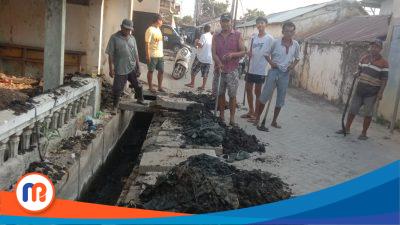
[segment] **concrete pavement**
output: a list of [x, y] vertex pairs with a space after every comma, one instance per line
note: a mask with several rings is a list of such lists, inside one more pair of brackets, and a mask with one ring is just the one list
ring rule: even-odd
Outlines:
[[[284, 128], [280, 129], [270, 128], [270, 132], [266, 133], [258, 130], [244, 119], [238, 117], [246, 112], [244, 108], [238, 110], [236, 119], [240, 127], [250, 134], [254, 134], [260, 140], [268, 145], [264, 154], [253, 154], [250, 159], [233, 163], [238, 167], [244, 169], [258, 169], [271, 172], [278, 175], [292, 187], [295, 195], [299, 195], [308, 193], [332, 186], [361, 175], [400, 159], [400, 135], [397, 131], [392, 137], [387, 128], [374, 123], [369, 130], [369, 140], [360, 142], [357, 138], [362, 129], [362, 120], [358, 117], [353, 124], [352, 134], [346, 137], [334, 133], [340, 128], [341, 110], [320, 97], [312, 95], [303, 90], [290, 88], [286, 100], [286, 105], [282, 110], [279, 121]], [[172, 62], [166, 61], [164, 84], [167, 89], [172, 92], [195, 90], [187, 88], [183, 85], [191, 80], [188, 72], [186, 78], [176, 81], [171, 78]], [[243, 96], [244, 83], [241, 79], [238, 94], [238, 101], [241, 106]], [[271, 121], [274, 102], [272, 102], [267, 124]], [[211, 89], [212, 77], [211, 72], [206, 88]], [[196, 81], [196, 88], [202, 83], [199, 75]], [[156, 73], [152, 81], [156, 83]], [[140, 78], [145, 80], [145, 74]], [[147, 71], [143, 65], [143, 71]], [[228, 120], [228, 111], [226, 111]]]

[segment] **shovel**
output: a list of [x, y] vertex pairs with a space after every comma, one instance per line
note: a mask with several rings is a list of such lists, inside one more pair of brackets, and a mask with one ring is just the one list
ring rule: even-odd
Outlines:
[[220, 86], [221, 78], [221, 74], [219, 70], [216, 74], [218, 75], [218, 83], [217, 88], [215, 101], [214, 116], [217, 116], [218, 102], [219, 98]]
[[[346, 128], [345, 125], [345, 119], [347, 111], [349, 106], [350, 100], [353, 94], [353, 90], [357, 79], [358, 77], [356, 74], [353, 79], [352, 83], [347, 100], [345, 106], [342, 116], [342, 122], [341, 120], [342, 126], [343, 135], [346, 136], [347, 134]], [[359, 76], [359, 71], [358, 74]]]
[[268, 132], [269, 132], [269, 129], [266, 127], [265, 126], [267, 116], [270, 108], [271, 102], [272, 101], [275, 90], [276, 89], [274, 89], [270, 99], [269, 99], [265, 114], [264, 113], [263, 121], [262, 119], [261, 125], [257, 126], [257, 129], [261, 131]]

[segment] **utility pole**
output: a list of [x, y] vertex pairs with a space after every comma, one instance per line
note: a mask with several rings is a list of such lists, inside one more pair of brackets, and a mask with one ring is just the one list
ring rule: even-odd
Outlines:
[[194, 17], [195, 25], [198, 26], [199, 24], [201, 8], [203, 7], [201, 7], [202, 5], [202, 0], [196, 0], [195, 2], [195, 6]]
[[240, 0], [235, 0], [235, 5], [234, 18], [233, 16], [234, 21], [233, 28], [236, 29], [237, 19], [237, 15], [238, 5], [238, 1]]
[[235, 18], [234, 17], [235, 6], [236, 0], [232, 0], [231, 3], [231, 8], [230, 15], [231, 13], [231, 18]]

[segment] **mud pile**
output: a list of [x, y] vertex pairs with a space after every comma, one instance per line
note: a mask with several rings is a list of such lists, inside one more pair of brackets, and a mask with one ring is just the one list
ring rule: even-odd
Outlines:
[[242, 129], [237, 127], [233, 127], [229, 129], [228, 128], [222, 144], [223, 148], [224, 154], [236, 153], [241, 151], [245, 151], [249, 153], [258, 152], [265, 152], [265, 145], [260, 143], [256, 137], [255, 135], [249, 135]]
[[199, 110], [196, 108], [189, 107], [186, 111], [181, 113], [179, 117], [179, 121], [183, 128], [183, 133], [186, 139], [186, 144], [204, 145], [208, 145], [216, 147], [221, 145], [226, 135], [225, 127], [222, 126], [222, 122], [217, 118], [212, 115], [209, 111], [205, 110]]
[[0, 97], [1, 95], [0, 102], [0, 111], [3, 110], [9, 109], [13, 111], [14, 111], [14, 115], [19, 115], [23, 113], [25, 113], [29, 110], [33, 108], [33, 105], [30, 103], [34, 103], [31, 98], [27, 95], [19, 91], [11, 90], [0, 88]]
[[186, 143], [189, 144], [204, 145], [208, 145], [216, 147], [222, 145], [224, 154], [230, 154], [242, 151], [250, 153], [257, 152], [265, 152], [265, 146], [253, 135], [248, 135], [243, 129], [236, 127], [229, 127], [218, 118], [214, 117], [210, 111], [204, 108], [199, 110], [198, 108], [189, 108], [184, 112], [180, 113], [178, 122], [182, 125]]
[[181, 98], [185, 98], [189, 101], [193, 101], [196, 102], [201, 103], [204, 105], [205, 109], [210, 110], [208, 111], [214, 110], [215, 104], [215, 99], [212, 95], [208, 94], [195, 94], [192, 92], [181, 92], [175, 97]]
[[235, 209], [253, 206], [273, 202], [290, 198], [291, 192], [287, 185], [279, 178], [269, 173], [257, 171], [245, 171], [241, 170], [222, 162], [217, 158], [203, 154], [191, 157], [186, 161], [181, 163], [173, 168], [164, 176], [159, 177], [155, 185], [147, 187], [140, 196], [144, 209], [160, 210], [190, 213], [204, 213]]

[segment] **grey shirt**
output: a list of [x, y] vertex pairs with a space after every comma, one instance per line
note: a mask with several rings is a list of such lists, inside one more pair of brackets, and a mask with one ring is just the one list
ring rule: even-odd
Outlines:
[[272, 62], [273, 62], [277, 64], [279, 69], [283, 72], [287, 72], [287, 69], [291, 63], [295, 60], [299, 60], [300, 58], [300, 47], [297, 41], [296, 40], [292, 40], [292, 44], [287, 51], [286, 47], [284, 46], [282, 42], [282, 38], [278, 38], [276, 39], [275, 39], [271, 50], [271, 54]]
[[136, 67], [136, 60], [138, 56], [137, 46], [135, 38], [131, 35], [127, 37], [123, 36], [123, 34], [119, 31], [111, 36], [106, 49], [106, 53], [113, 58], [113, 62], [116, 75], [124, 75], [128, 74], [133, 71]]

